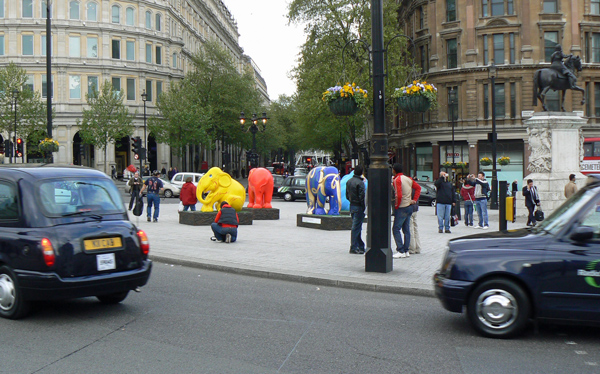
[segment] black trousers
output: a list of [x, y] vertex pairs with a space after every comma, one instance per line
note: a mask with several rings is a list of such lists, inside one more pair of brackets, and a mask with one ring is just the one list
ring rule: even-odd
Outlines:
[[535, 205], [527, 205], [528, 213], [529, 211], [527, 225], [531, 225], [529, 224], [535, 225], [536, 222], [534, 214], [535, 210]]
[[139, 191], [136, 192], [132, 191], [131, 194], [129, 205], [129, 210], [132, 210], [133, 206], [134, 206], [137, 196], [139, 196]]

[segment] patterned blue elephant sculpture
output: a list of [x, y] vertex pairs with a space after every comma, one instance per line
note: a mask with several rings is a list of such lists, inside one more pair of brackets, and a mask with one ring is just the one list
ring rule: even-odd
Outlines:
[[[311, 170], [307, 176], [307, 196], [308, 214], [323, 215], [339, 215], [341, 204], [341, 198], [340, 179], [338, 169], [334, 167], [316, 167]], [[325, 211], [325, 204], [329, 197], [329, 210]]]
[[[342, 202], [341, 209], [339, 209], [343, 212], [349, 212], [350, 208], [350, 203], [346, 198], [346, 185], [348, 181], [348, 180], [352, 178], [354, 174], [352, 172], [349, 174], [347, 174], [343, 177], [342, 178], [340, 182]], [[366, 189], [368, 189], [368, 182], [366, 178], [364, 178], [365, 188]]]

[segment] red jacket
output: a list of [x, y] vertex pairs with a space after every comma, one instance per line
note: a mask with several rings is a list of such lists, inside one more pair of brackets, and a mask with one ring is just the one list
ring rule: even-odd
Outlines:
[[461, 187], [460, 193], [462, 197], [465, 202], [473, 202], [476, 200], [475, 195], [475, 188], [472, 186], [465, 183], [462, 188]]
[[185, 205], [195, 205], [197, 202], [196, 190], [196, 186], [192, 183], [190, 182], [186, 182], [182, 187], [180, 194], [180, 199], [184, 206]]
[[[403, 194], [402, 193], [402, 187], [401, 178], [403, 175], [403, 173], [398, 173], [393, 179], [393, 189], [392, 193], [395, 193], [396, 200], [394, 208], [398, 209], [401, 204]], [[421, 186], [409, 177], [407, 177], [411, 182], [411, 194], [414, 189], [414, 195], [410, 198], [418, 203], [418, 201], [421, 191]]]

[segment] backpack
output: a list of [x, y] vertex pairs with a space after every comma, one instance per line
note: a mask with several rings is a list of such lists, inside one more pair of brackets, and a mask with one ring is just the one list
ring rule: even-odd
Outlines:
[[142, 198], [138, 196], [136, 199], [136, 202], [133, 210], [133, 214], [138, 217], [142, 215], [143, 211], [144, 203]]

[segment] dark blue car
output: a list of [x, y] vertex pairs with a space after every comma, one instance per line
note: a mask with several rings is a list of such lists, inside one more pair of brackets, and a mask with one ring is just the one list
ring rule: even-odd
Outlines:
[[600, 183], [596, 181], [583, 188], [534, 228], [504, 232], [489, 232], [450, 240], [441, 269], [434, 275], [435, 293], [448, 311], [461, 313], [465, 306], [468, 319], [480, 334], [491, 337], [511, 337], [522, 331], [531, 319], [559, 322], [596, 323], [600, 322]]
[[146, 284], [151, 273], [152, 263], [148, 260], [149, 244], [146, 234], [130, 222], [117, 188], [108, 176], [96, 170], [78, 167], [0, 167], [0, 317], [15, 319], [26, 316], [31, 300], [65, 299], [94, 296], [104, 303], [118, 303], [125, 299], [130, 291]]

